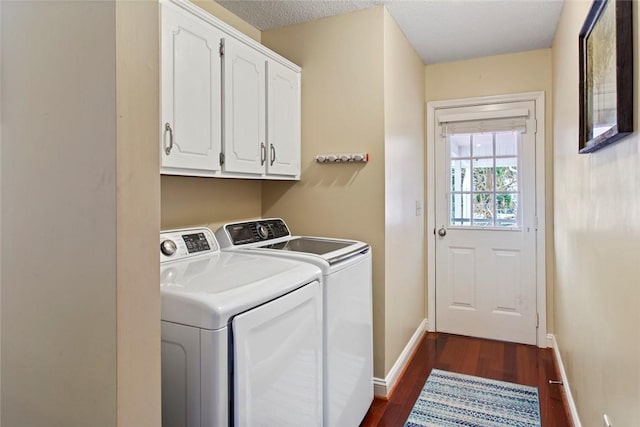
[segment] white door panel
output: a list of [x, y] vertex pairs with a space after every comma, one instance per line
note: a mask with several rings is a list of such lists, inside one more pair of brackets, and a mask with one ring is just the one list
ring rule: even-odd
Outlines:
[[229, 37], [224, 40], [224, 149], [225, 157], [224, 170], [228, 172], [263, 174], [265, 170], [266, 154], [265, 109], [265, 80], [266, 56], [250, 47]]
[[322, 426], [322, 297], [319, 283], [315, 282], [289, 294], [235, 317], [232, 323], [234, 336], [234, 418], [236, 426]]
[[[531, 344], [536, 344], [536, 254], [535, 207], [535, 132], [532, 123], [534, 108], [533, 102], [518, 102], [479, 107], [450, 108], [436, 112], [437, 129], [436, 148], [436, 325], [437, 331]], [[482, 113], [482, 123], [475, 125], [460, 119], [467, 115], [471, 118]], [[513, 111], [522, 116], [512, 122], [504, 116]], [[497, 111], [498, 121], [492, 122], [487, 112]], [[450, 124], [443, 121], [454, 116], [456, 122]], [[461, 133], [451, 133], [452, 127]], [[513, 126], [518, 130], [508, 131]]]
[[477, 310], [477, 305], [475, 291], [476, 290], [475, 275], [475, 252], [474, 248], [457, 247], [450, 247], [449, 252], [449, 260], [448, 276], [451, 292], [449, 302], [451, 309], [466, 310]]
[[357, 261], [346, 267], [327, 276], [323, 285], [325, 306], [324, 310], [326, 334], [326, 381], [324, 393], [325, 405], [325, 426], [357, 426], [362, 420], [373, 400], [373, 387], [372, 296], [371, 282], [372, 266], [372, 259], [370, 254], [358, 256]]
[[219, 44], [222, 37], [221, 32], [167, 3], [162, 3], [162, 139], [161, 144], [162, 166], [168, 171], [182, 168], [191, 170], [210, 171], [220, 170], [219, 155], [221, 148], [221, 65], [219, 53]]
[[267, 96], [268, 102], [267, 119], [268, 139], [268, 152], [267, 173], [274, 174], [295, 176], [300, 174], [300, 91], [299, 86], [300, 74], [274, 61], [269, 61], [267, 70], [268, 82], [268, 92]]

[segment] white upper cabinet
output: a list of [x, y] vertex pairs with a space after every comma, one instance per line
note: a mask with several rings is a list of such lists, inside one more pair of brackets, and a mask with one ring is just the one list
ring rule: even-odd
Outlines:
[[300, 73], [271, 59], [263, 53], [234, 39], [224, 39], [223, 71], [224, 95], [223, 172], [257, 174], [266, 178], [279, 177], [298, 178], [300, 173]]
[[300, 74], [274, 61], [269, 61], [267, 65], [267, 80], [268, 84], [267, 103], [267, 146], [268, 150], [267, 163], [267, 172], [271, 174], [288, 175], [294, 176], [299, 175], [300, 171], [301, 120], [300, 115]]
[[161, 173], [178, 175], [270, 179], [300, 179], [300, 68], [186, 0], [161, 0], [161, 169]]
[[193, 175], [207, 175], [220, 169], [219, 157], [221, 148], [221, 63], [219, 51], [220, 40], [223, 36], [222, 32], [169, 3], [163, 3], [161, 8], [162, 22], [162, 38], [161, 42], [162, 58], [162, 102], [161, 113], [162, 117], [161, 150], [163, 173], [178, 173], [188, 170]]
[[266, 153], [266, 143], [265, 124], [266, 120], [265, 101], [265, 70], [266, 56], [251, 47], [228, 37], [224, 42], [224, 54], [223, 58], [224, 70], [224, 158], [223, 171], [231, 172], [257, 174], [261, 175], [265, 173]]

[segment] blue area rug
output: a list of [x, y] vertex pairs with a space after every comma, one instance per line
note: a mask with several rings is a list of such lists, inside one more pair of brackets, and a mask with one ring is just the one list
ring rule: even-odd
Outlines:
[[405, 427], [429, 426], [434, 427], [467, 426], [488, 427], [511, 426], [525, 427], [540, 426], [540, 410], [537, 387], [532, 387], [433, 369], [424, 386], [406, 422]]

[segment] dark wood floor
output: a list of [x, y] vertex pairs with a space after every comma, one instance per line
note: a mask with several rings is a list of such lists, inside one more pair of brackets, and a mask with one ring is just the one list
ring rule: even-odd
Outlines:
[[538, 387], [541, 410], [542, 427], [563, 427], [571, 425], [567, 418], [563, 402], [561, 385], [550, 385], [548, 380], [559, 380], [553, 359], [552, 349], [542, 349], [532, 346], [509, 343], [445, 334], [428, 333], [424, 337], [407, 368], [398, 381], [389, 400], [375, 399], [360, 427], [381, 426], [403, 426], [429, 374], [433, 368]]

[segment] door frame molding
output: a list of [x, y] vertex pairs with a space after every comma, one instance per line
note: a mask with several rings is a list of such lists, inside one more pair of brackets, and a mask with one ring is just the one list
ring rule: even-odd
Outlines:
[[427, 145], [426, 149], [427, 159], [427, 224], [427, 295], [428, 331], [435, 332], [437, 327], [436, 320], [436, 304], [435, 245], [436, 241], [434, 233], [435, 227], [435, 114], [437, 110], [447, 108], [465, 107], [508, 102], [533, 101], [535, 105], [535, 112], [537, 122], [535, 156], [535, 181], [536, 185], [535, 206], [535, 212], [538, 222], [536, 238], [536, 311], [539, 316], [539, 321], [537, 333], [537, 347], [547, 347], [546, 270], [546, 226], [545, 215], [546, 211], [545, 198], [546, 194], [545, 181], [545, 150], [546, 146], [545, 133], [545, 93], [541, 91], [521, 93], [427, 102]]

